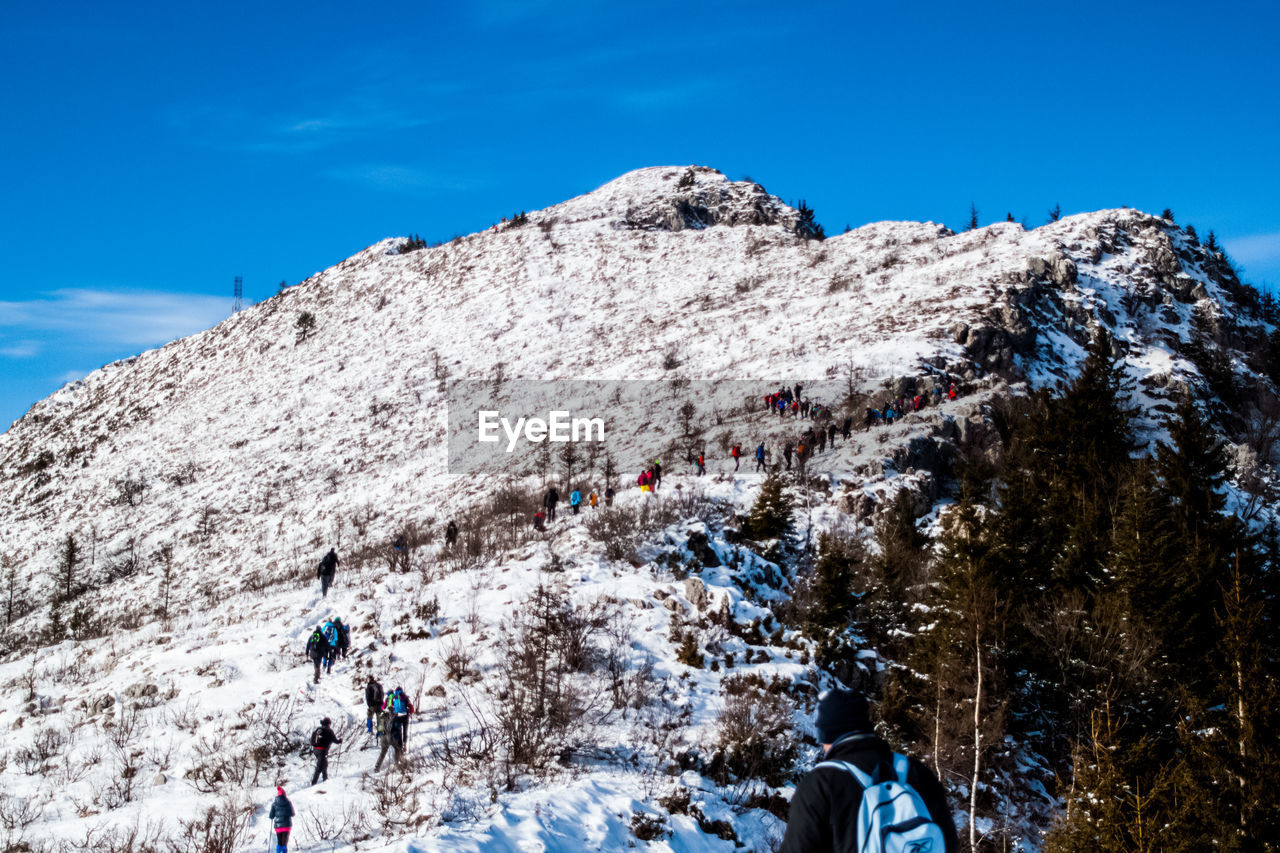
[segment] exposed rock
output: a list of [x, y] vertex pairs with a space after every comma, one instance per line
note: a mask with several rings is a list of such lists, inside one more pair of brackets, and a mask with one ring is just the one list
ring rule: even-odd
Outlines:
[[710, 568], [721, 566], [722, 564], [717, 554], [710, 544], [709, 540], [705, 532], [700, 530], [690, 531], [687, 547], [702, 566]]
[[710, 597], [703, 581], [699, 578], [694, 577], [690, 577], [684, 580], [684, 586], [685, 596], [693, 606], [699, 611], [704, 610], [710, 601]]
[[427, 691], [427, 696], [435, 698], [445, 698], [447, 694], [444, 686], [440, 684], [436, 684]]

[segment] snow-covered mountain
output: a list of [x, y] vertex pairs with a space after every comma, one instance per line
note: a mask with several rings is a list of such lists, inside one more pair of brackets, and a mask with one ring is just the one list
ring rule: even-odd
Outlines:
[[[483, 514], [502, 489], [541, 490], [541, 478], [498, 469], [455, 475], [446, 466], [449, 384], [458, 380], [654, 380], [672, 388], [655, 417], [673, 421], [685, 381], [821, 382], [828, 402], [880, 401], [955, 382], [965, 394], [842, 445], [813, 464], [830, 485], [811, 514], [813, 527], [868, 523], [884, 496], [908, 484], [929, 501], [943, 496], [923, 451], [981, 424], [987, 395], [1068, 377], [1094, 329], [1111, 331], [1151, 430], [1164, 403], [1185, 387], [1220, 409], [1221, 383], [1190, 355], [1209, 337], [1237, 392], [1223, 426], [1244, 425], [1261, 390], [1273, 388], [1256, 361], [1272, 326], [1222, 256], [1170, 221], [1126, 208], [1071, 216], [1033, 230], [1005, 222], [958, 234], [933, 223], [879, 222], [819, 241], [808, 218], [760, 188], [698, 166], [633, 171], [586, 195], [438, 246], [403, 251], [403, 239], [387, 239], [207, 331], [98, 370], [41, 401], [0, 437], [0, 551], [14, 609], [0, 675], [0, 791], [32, 808], [26, 839], [85, 839], [86, 849], [107, 849], [121, 826], [162, 833], [218, 802], [268, 803], [275, 783], [301, 788], [311, 767], [286, 748], [327, 713], [348, 733], [330, 783], [297, 794], [303, 849], [402, 847], [418, 850], [731, 849], [730, 833], [762, 851], [781, 830], [765, 803], [672, 760], [715, 745], [728, 670], [691, 669], [675, 659], [680, 623], [705, 623], [704, 652], [735, 657], [734, 673], [788, 681], [801, 708], [818, 686], [797, 633], [771, 629], [769, 601], [786, 597], [768, 559], [727, 542], [723, 520], [753, 502], [761, 477], [732, 470], [715, 439], [776, 445], [789, 425], [746, 408], [719, 410], [706, 426], [712, 477], [696, 479], [681, 458], [669, 459], [661, 500], [623, 487], [618, 503], [645, 516], [625, 557], [581, 517], [560, 521], [548, 537], [509, 532]], [[592, 644], [615, 677], [578, 672], [584, 694], [624, 691], [622, 701], [593, 700], [561, 761], [540, 780], [498, 778], [462, 756], [484, 752], [478, 721], [496, 721], [508, 645], [540, 584], [592, 616]], [[412, 794], [360, 779], [374, 758], [351, 747], [362, 738], [361, 686], [368, 672], [419, 691], [422, 714], [409, 745], [418, 762]], [[353, 623], [354, 654], [314, 689], [299, 653], [313, 626], [331, 614]], [[71, 584], [88, 589], [58, 615], [85, 638], [41, 647], [69, 536], [79, 551]], [[622, 482], [653, 452], [651, 423], [635, 421], [620, 436]], [[345, 558], [337, 589], [322, 600], [313, 578], [316, 560], [331, 545]], [[438, 538], [446, 518], [468, 519], [459, 549], [446, 554]], [[410, 573], [398, 573], [390, 541], [409, 532]], [[666, 822], [653, 841], [635, 839], [636, 814]], [[285, 751], [252, 752], [276, 728]], [[261, 810], [251, 816], [252, 848], [267, 827]], [[599, 469], [585, 485], [604, 491]]]

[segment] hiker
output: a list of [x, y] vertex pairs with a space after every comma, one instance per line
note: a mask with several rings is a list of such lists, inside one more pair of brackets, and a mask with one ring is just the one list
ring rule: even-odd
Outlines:
[[589, 496], [588, 501], [589, 505], [593, 510], [597, 510], [598, 500], [598, 496], [596, 491], [592, 490]]
[[739, 444], [735, 444], [731, 447], [730, 454], [733, 459], [735, 466], [734, 470], [735, 472], [739, 470], [739, 459], [741, 452]]
[[376, 716], [380, 711], [384, 700], [384, 692], [382, 687], [371, 673], [365, 689], [365, 696], [367, 715], [366, 730], [370, 733], [374, 732], [373, 723]]
[[697, 468], [696, 473], [697, 476], [701, 476], [706, 473], [704, 452], [699, 451], [696, 461]]
[[661, 463], [659, 458], [655, 458], [652, 465], [653, 481], [653, 489], [656, 491], [660, 484], [661, 480]]
[[836, 439], [840, 432], [840, 431], [834, 423], [829, 424], [827, 430], [828, 436], [828, 440], [833, 450], [836, 448]]
[[282, 786], [276, 786], [277, 795], [267, 815], [272, 822], [276, 840], [276, 853], [286, 853], [288, 841], [292, 826], [292, 821], [295, 811]]
[[853, 426], [853, 418], [850, 414], [844, 420], [841, 431], [842, 437], [846, 442], [850, 439]]
[[802, 418], [810, 418], [812, 413], [812, 404], [806, 397], [800, 404], [800, 412]]
[[797, 472], [799, 477], [803, 478], [808, 454], [810, 453], [810, 446], [802, 441], [796, 446], [796, 458]]
[[582, 498], [580, 490], [575, 489], [571, 492], [570, 499], [570, 504], [573, 515], [578, 515]]
[[883, 416], [885, 424], [891, 427], [893, 424], [893, 420], [896, 414], [894, 410], [887, 403], [886, 405]]
[[458, 528], [454, 520], [450, 520], [445, 531], [445, 543], [448, 548], [452, 549], [456, 543], [458, 535]]
[[544, 499], [543, 504], [546, 511], [546, 522], [554, 522], [556, 517], [556, 505], [560, 499], [557, 491], [553, 485], [548, 491]]
[[614, 499], [616, 493], [611, 485], [605, 489], [605, 501], [606, 507], [612, 507]]
[[333, 582], [337, 566], [340, 561], [334, 549], [332, 547], [328, 552], [321, 560], [318, 566], [317, 575], [321, 582], [322, 590], [322, 597], [327, 597], [327, 591]]
[[311, 660], [314, 666], [314, 683], [319, 684], [321, 666], [330, 653], [330, 647], [322, 628], [319, 624], [308, 640], [305, 653]]
[[382, 709], [394, 715], [391, 724], [391, 729], [399, 728], [402, 745], [407, 743], [407, 734], [408, 718], [415, 710], [401, 687], [397, 687], [387, 695]]
[[789, 440], [785, 442], [782, 451], [786, 469], [788, 472], [791, 468], [791, 461], [794, 448], [793, 443]]
[[341, 738], [337, 737], [331, 728], [331, 719], [326, 717], [321, 720], [321, 725], [314, 731], [311, 737], [311, 744], [316, 760], [316, 764], [311, 785], [314, 785], [323, 778], [327, 782], [328, 751], [331, 746], [342, 743]]
[[820, 428], [816, 431], [816, 436], [818, 448], [818, 452], [825, 452], [827, 435], [826, 431]]
[[765, 459], [766, 461], [766, 451], [764, 443], [762, 441], [756, 449], [755, 454], [756, 464], [757, 462], [756, 473], [762, 470], [766, 470]]
[[532, 523], [536, 531], [545, 531], [545, 520], [543, 512], [539, 511], [533, 517]]
[[330, 674], [333, 663], [338, 654], [339, 637], [341, 633], [334, 620], [330, 620], [325, 623], [322, 632], [328, 648], [324, 663], [325, 663], [325, 675]]
[[350, 630], [349, 625], [343, 623], [339, 617], [334, 619], [337, 637], [337, 655], [344, 659], [347, 657], [350, 645]]
[[[819, 700], [815, 723], [824, 758], [799, 784], [791, 801], [788, 825], [779, 853], [834, 853], [838, 851], [928, 850], [934, 853], [955, 853], [959, 844], [943, 786], [923, 762], [892, 752], [887, 743], [874, 733], [866, 697], [855, 691], [836, 687]], [[865, 810], [874, 816], [860, 827], [859, 813]], [[874, 807], [893, 799], [893, 805], [882, 811]]]
[[375, 773], [379, 770], [389, 748], [393, 750], [394, 764], [399, 765], [402, 760], [404, 745], [404, 736], [399, 727], [394, 724], [392, 715], [388, 712], [379, 711], [378, 718], [377, 738], [379, 743], [379, 754], [374, 767]]
[[793, 388], [793, 399], [801, 399], [802, 386], [800, 383], [796, 383]]
[[637, 478], [637, 485], [642, 493], [648, 491], [648, 471], [641, 471]]

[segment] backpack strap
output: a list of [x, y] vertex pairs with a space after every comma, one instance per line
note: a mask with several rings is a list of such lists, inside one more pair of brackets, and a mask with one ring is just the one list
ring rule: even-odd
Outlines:
[[853, 764], [848, 762], [838, 761], [824, 761], [815, 765], [815, 769], [826, 767], [842, 770], [854, 776], [861, 785], [864, 790], [872, 787], [874, 783], [871, 777]]
[[894, 753], [893, 758], [893, 766], [894, 772], [898, 780], [902, 785], [907, 786], [910, 769], [909, 759], [906, 755], [899, 753]]

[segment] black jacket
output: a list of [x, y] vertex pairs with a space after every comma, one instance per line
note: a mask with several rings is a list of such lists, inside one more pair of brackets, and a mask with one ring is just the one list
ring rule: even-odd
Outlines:
[[322, 661], [328, 656], [331, 647], [321, 631], [315, 631], [309, 639], [306, 648], [306, 653], [311, 660], [316, 661]]
[[285, 795], [278, 795], [275, 799], [269, 812], [269, 817], [273, 822], [273, 827], [277, 829], [291, 828], [294, 814], [294, 809], [289, 800]]
[[[853, 775], [838, 768], [815, 768], [801, 781], [791, 802], [788, 827], [779, 853], [857, 853], [857, 819], [862, 797], [862, 787]], [[911, 758], [908, 782], [920, 796], [946, 840], [946, 853], [956, 853], [958, 841], [944, 789], [932, 772], [918, 760]], [[889, 779], [892, 774], [892, 753], [885, 741], [868, 732], [837, 742], [823, 760], [849, 762], [873, 776], [877, 763], [883, 764], [880, 779]]]
[[313, 734], [311, 744], [313, 749], [322, 750], [326, 750], [336, 743], [341, 743], [341, 739], [336, 736], [330, 727], [321, 724]]
[[545, 507], [553, 507], [558, 503], [559, 497], [558, 492], [553, 488], [551, 488], [546, 495], [543, 502]]
[[384, 695], [382, 686], [378, 682], [374, 681], [367, 684], [365, 694], [366, 704], [368, 707], [377, 709], [382, 707]]
[[335, 574], [339, 559], [332, 549], [322, 558], [318, 568], [317, 577], [326, 575], [331, 577]]

